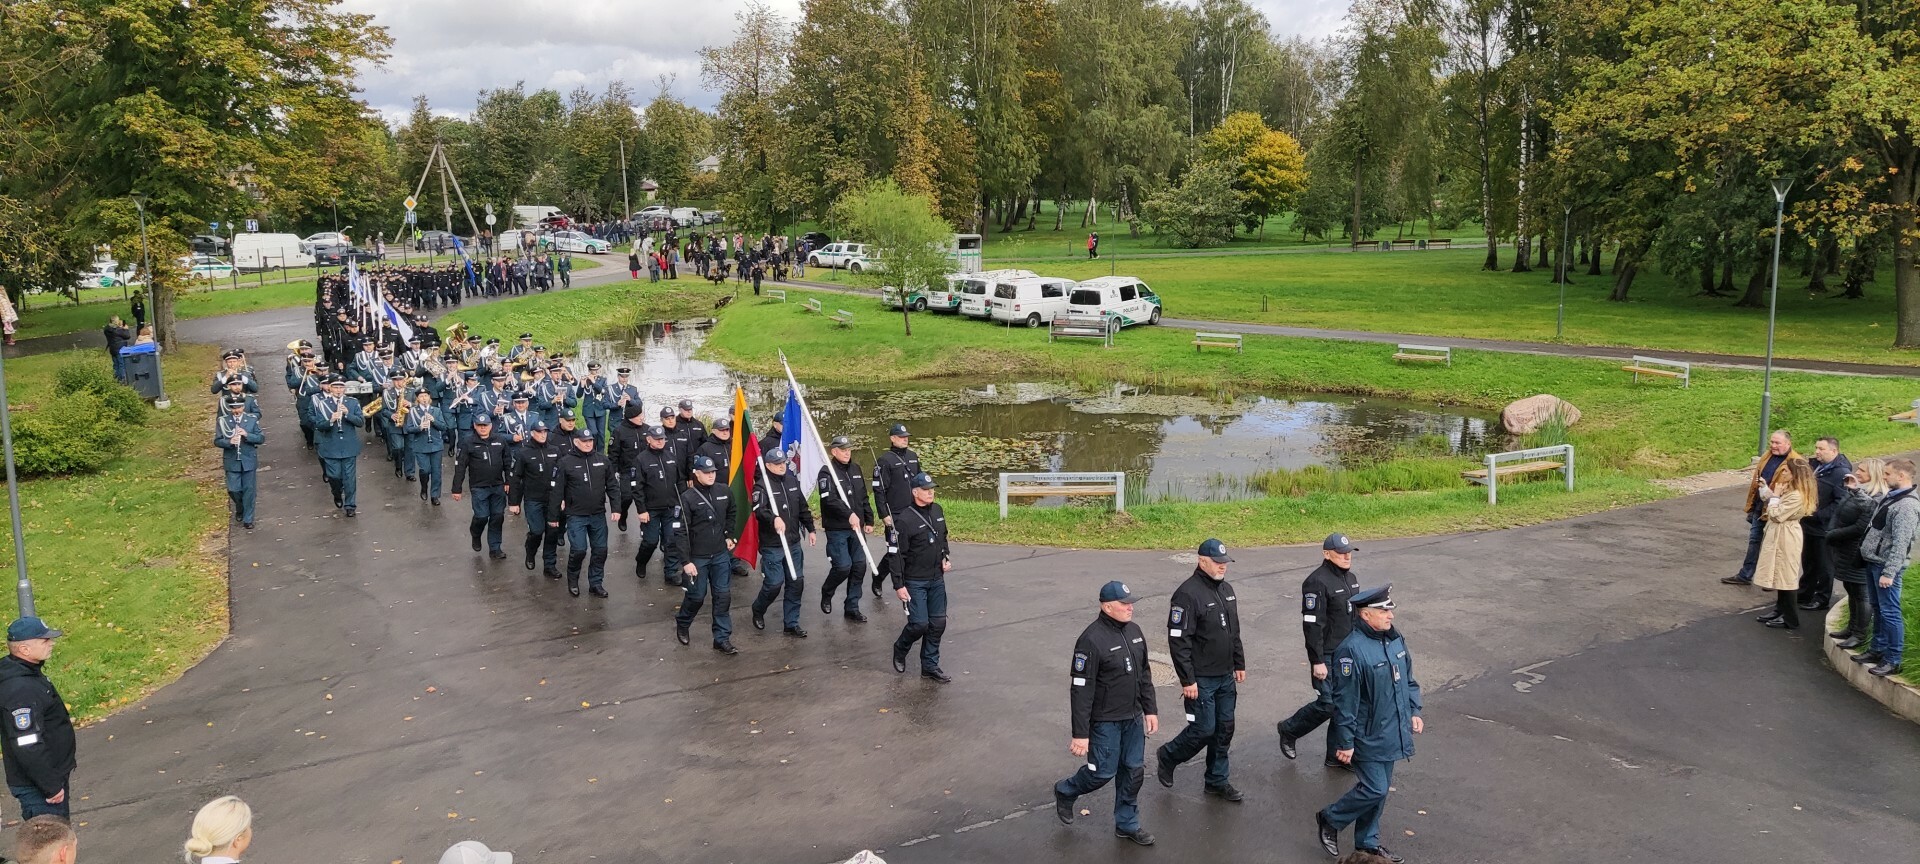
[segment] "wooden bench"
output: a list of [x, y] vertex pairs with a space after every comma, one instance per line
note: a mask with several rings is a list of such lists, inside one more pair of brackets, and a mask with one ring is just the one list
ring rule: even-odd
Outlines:
[[1107, 316], [1097, 315], [1056, 315], [1050, 324], [1049, 331], [1049, 343], [1058, 338], [1074, 337], [1100, 339], [1107, 348], [1113, 344], [1113, 335], [1117, 329]]
[[1633, 374], [1633, 380], [1637, 385], [1640, 375], [1652, 375], [1679, 379], [1685, 388], [1690, 388], [1690, 363], [1681, 361], [1672, 361], [1637, 355], [1633, 355], [1631, 364], [1620, 368]]
[[821, 301], [816, 298], [809, 298], [802, 303], [802, 312], [819, 313], [823, 312], [823, 307]]
[[1388, 248], [1385, 244], [1391, 242], [1391, 249], [1416, 249], [1423, 241], [1416, 239], [1401, 239], [1390, 241], [1382, 241], [1384, 250]]
[[1420, 248], [1425, 249], [1441, 249], [1450, 248], [1451, 238], [1432, 238], [1421, 241]]
[[839, 327], [848, 327], [852, 326], [854, 319], [853, 313], [847, 310], [840, 309], [828, 317]]
[[1572, 445], [1564, 444], [1534, 449], [1487, 454], [1483, 459], [1484, 467], [1461, 472], [1461, 476], [1471, 484], [1486, 485], [1488, 492], [1488, 504], [1497, 504], [1497, 487], [1500, 477], [1521, 476], [1557, 470], [1563, 473], [1566, 491], [1574, 490], [1574, 449]]
[[1450, 348], [1446, 346], [1432, 346], [1409, 344], [1398, 344], [1396, 353], [1392, 355], [1392, 359], [1399, 361], [1428, 362], [1441, 362], [1450, 367]]
[[1124, 513], [1125, 472], [1004, 472], [999, 475], [998, 498], [1001, 518], [1006, 519], [1010, 498], [1076, 497], [1080, 496], [1113, 495], [1116, 512]]
[[1920, 422], [1920, 399], [1917, 399], [1912, 402], [1912, 410], [1898, 413], [1891, 416], [1888, 419], [1895, 422]]
[[1378, 242], [1370, 240], [1364, 241], [1353, 241], [1350, 245], [1350, 251], [1358, 252], [1361, 251], [1375, 251], [1382, 248]]
[[763, 296], [769, 300], [775, 300], [784, 303], [787, 298], [785, 289], [766, 289], [762, 292]]
[[1239, 334], [1196, 332], [1193, 344], [1198, 354], [1204, 347], [1233, 347], [1237, 353], [1243, 353], [1243, 336]]

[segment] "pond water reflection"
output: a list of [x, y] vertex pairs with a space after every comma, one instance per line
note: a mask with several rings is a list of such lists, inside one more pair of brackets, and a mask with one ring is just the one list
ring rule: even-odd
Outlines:
[[[807, 396], [823, 437], [844, 434], [854, 439], [859, 461], [870, 470], [874, 454], [886, 447], [886, 427], [896, 420], [910, 424], [915, 448], [948, 497], [992, 499], [998, 471], [1127, 471], [1131, 500], [1248, 498], [1247, 477], [1272, 469], [1337, 464], [1423, 437], [1427, 446], [1465, 455], [1481, 454], [1502, 435], [1497, 417], [1443, 406], [1322, 394], [1242, 393], [1227, 397], [1116, 384], [1097, 392], [1042, 382], [915, 382], [909, 385], [808, 386]], [[734, 383], [744, 387], [758, 430], [785, 399], [786, 381], [734, 373], [723, 365], [693, 357], [704, 336], [703, 327], [655, 324], [626, 336], [581, 342], [576, 355], [607, 367], [631, 366], [651, 416], [660, 404], [690, 398], [703, 419], [730, 412]]]

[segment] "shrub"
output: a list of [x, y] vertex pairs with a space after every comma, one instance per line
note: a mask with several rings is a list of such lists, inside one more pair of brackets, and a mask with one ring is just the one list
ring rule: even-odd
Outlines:
[[54, 391], [57, 397], [64, 398], [80, 393], [90, 393], [99, 397], [106, 411], [119, 422], [136, 427], [146, 425], [148, 407], [138, 393], [114, 378], [110, 366], [94, 361], [72, 361], [56, 370]]
[[115, 418], [100, 395], [89, 392], [76, 392], [49, 401], [32, 409], [15, 414], [13, 425], [16, 465], [23, 476], [40, 476], [96, 472], [121, 453], [131, 440], [131, 427]]

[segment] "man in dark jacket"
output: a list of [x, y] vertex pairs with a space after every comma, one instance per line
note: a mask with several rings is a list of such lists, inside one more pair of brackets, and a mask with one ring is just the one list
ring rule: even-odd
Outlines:
[[1137, 799], [1144, 777], [1144, 736], [1158, 732], [1157, 704], [1143, 632], [1132, 620], [1135, 597], [1123, 582], [1111, 581], [1102, 586], [1099, 596], [1101, 614], [1077, 639], [1070, 667], [1070, 754], [1087, 760], [1080, 769], [1054, 786], [1057, 818], [1066, 825], [1074, 822], [1076, 800], [1117, 779], [1114, 810], [1117, 835], [1141, 845], [1152, 845], [1155, 837], [1139, 826]]
[[834, 592], [844, 582], [847, 588], [843, 614], [846, 619], [857, 622], [867, 621], [859, 607], [861, 575], [868, 563], [866, 545], [861, 533], [871, 534], [873, 518], [861, 466], [852, 459], [851, 443], [846, 436], [835, 436], [828, 447], [830, 462], [818, 472], [818, 488], [823, 527], [826, 534], [830, 568], [823, 586], [820, 606], [823, 614], [830, 614]]
[[1172, 787], [1176, 766], [1207, 750], [1204, 792], [1230, 802], [1244, 801], [1244, 794], [1230, 784], [1228, 753], [1234, 732], [1237, 683], [1245, 682], [1246, 665], [1234, 588], [1226, 581], [1227, 565], [1233, 561], [1220, 539], [1209, 539], [1200, 545], [1195, 572], [1175, 590], [1169, 605], [1168, 642], [1172, 663], [1181, 687], [1188, 724], [1175, 738], [1157, 750], [1157, 779], [1163, 786]]
[[890, 579], [898, 598], [906, 605], [907, 622], [893, 645], [892, 662], [895, 672], [905, 673], [907, 653], [919, 641], [922, 676], [944, 684], [953, 681], [939, 666], [941, 641], [948, 622], [948, 599], [944, 576], [951, 568], [948, 529], [941, 506], [934, 502], [936, 482], [924, 472], [911, 480], [910, 505], [895, 512], [897, 545], [890, 542]]
[[643, 414], [642, 406], [637, 399], [633, 399], [620, 408], [621, 419], [613, 424], [607, 451], [613, 465], [617, 484], [623, 493], [616, 504], [619, 530], [626, 531], [627, 525], [624, 516], [628, 504], [638, 505], [643, 511], [645, 506], [631, 488], [634, 481], [634, 459], [647, 448], [645, 437], [649, 426]]
[[1812, 459], [1818, 494], [1817, 510], [1801, 520], [1804, 539], [1802, 553], [1803, 572], [1798, 588], [1799, 608], [1811, 611], [1823, 611], [1832, 605], [1833, 593], [1834, 558], [1828, 546], [1828, 528], [1839, 500], [1847, 496], [1842, 481], [1853, 470], [1849, 459], [1840, 452], [1836, 437], [1826, 436], [1816, 440]]
[[1315, 815], [1318, 840], [1331, 855], [1339, 856], [1339, 831], [1352, 824], [1355, 848], [1397, 863], [1402, 860], [1380, 844], [1380, 821], [1391, 786], [1394, 763], [1414, 756], [1413, 736], [1423, 732], [1421, 688], [1414, 676], [1413, 656], [1395, 625], [1389, 584], [1354, 595], [1352, 603], [1357, 620], [1351, 632], [1332, 652], [1335, 713], [1329, 734], [1336, 742], [1336, 758], [1352, 767], [1357, 784], [1345, 795]]
[[572, 434], [572, 447], [558, 462], [547, 515], [549, 528], [565, 527], [569, 553], [566, 573], [569, 593], [577, 598], [582, 562], [592, 553], [587, 571], [590, 595], [600, 598], [609, 597], [604, 585], [604, 572], [608, 551], [606, 515], [609, 492], [613, 487], [613, 474], [608, 458], [594, 448], [596, 443], [588, 430], [578, 429]]
[[103, 333], [116, 380], [126, 382], [126, 361], [120, 354], [120, 350], [132, 341], [134, 334], [124, 323], [120, 316], [113, 315], [103, 329]]
[[552, 580], [561, 578], [557, 556], [563, 533], [558, 527], [549, 526], [547, 512], [560, 460], [565, 452], [561, 443], [549, 440], [549, 430], [544, 420], [535, 420], [527, 441], [520, 446], [507, 486], [508, 513], [519, 515], [524, 510], [526, 529], [524, 545], [524, 564], [527, 570], [534, 570], [536, 553], [541, 553], [544, 575]]
[[899, 546], [898, 529], [894, 517], [895, 512], [908, 510], [913, 506], [912, 480], [923, 472], [918, 456], [909, 446], [909, 431], [904, 424], [896, 423], [889, 429], [890, 448], [877, 457], [872, 477], [873, 500], [876, 513], [886, 527], [887, 552], [882, 558], [874, 575], [872, 589], [875, 596], [879, 595], [881, 579], [892, 569], [893, 550]]
[[10, 727], [0, 734], [7, 785], [20, 804], [23, 820], [47, 813], [67, 819], [72, 798], [69, 779], [76, 765], [76, 740], [67, 707], [52, 682], [44, 676], [42, 668], [53, 652], [54, 640], [63, 635], [35, 617], [27, 616], [14, 620], [7, 629], [8, 656], [0, 660], [0, 711], [4, 711]]
[[[680, 480], [685, 474], [679, 454], [668, 445], [663, 427], [653, 426], [645, 434], [645, 448], [632, 458], [629, 468], [631, 480], [624, 494], [637, 498], [637, 518], [643, 532], [635, 560], [637, 578], [645, 578], [645, 571], [656, 549], [664, 549], [663, 578], [671, 585], [681, 585], [680, 561], [672, 534], [672, 514], [685, 487]], [[624, 500], [620, 509], [625, 512]]]
[[[1292, 716], [1278, 724], [1281, 752], [1289, 760], [1297, 757], [1296, 741], [1333, 718], [1332, 683], [1329, 679], [1329, 657], [1352, 629], [1352, 614], [1348, 606], [1358, 589], [1357, 579], [1351, 571], [1353, 553], [1358, 549], [1344, 533], [1334, 533], [1323, 542], [1323, 563], [1302, 582], [1302, 620], [1306, 643], [1306, 654], [1311, 674], [1310, 683], [1316, 694], [1315, 699], [1298, 709]], [[1345, 769], [1346, 765], [1336, 758], [1335, 735], [1327, 735], [1324, 763], [1329, 768]]]
[[484, 531], [491, 559], [504, 559], [506, 555], [502, 549], [504, 520], [507, 504], [505, 486], [512, 466], [510, 442], [502, 436], [493, 434], [493, 418], [483, 412], [474, 417], [473, 436], [461, 442], [457, 448], [451, 489], [453, 500], [460, 501], [467, 481], [471, 482], [473, 512], [469, 527], [472, 549], [479, 552]]
[[809, 634], [798, 623], [804, 599], [804, 556], [801, 544], [803, 529], [809, 546], [817, 545], [818, 536], [814, 519], [806, 499], [806, 489], [789, 468], [787, 456], [777, 449], [766, 450], [761, 463], [765, 472], [753, 492], [753, 512], [759, 523], [759, 563], [763, 576], [762, 588], [752, 604], [752, 621], [756, 629], [765, 629], [765, 615], [774, 601], [780, 598], [783, 608], [783, 630], [789, 637], [804, 638]]
[[686, 590], [675, 618], [676, 638], [683, 645], [690, 645], [690, 628], [711, 587], [713, 598], [712, 615], [713, 649], [729, 656], [738, 653], [730, 641], [731, 627], [730, 609], [733, 539], [729, 538], [736, 510], [727, 486], [716, 485], [717, 467], [707, 457], [694, 457], [692, 469], [693, 483], [681, 493], [673, 523], [669, 526], [673, 541], [677, 543]]

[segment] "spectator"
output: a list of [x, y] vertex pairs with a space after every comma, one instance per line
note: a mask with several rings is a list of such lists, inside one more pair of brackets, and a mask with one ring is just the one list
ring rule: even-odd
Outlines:
[[1916, 527], [1920, 520], [1920, 500], [1914, 496], [1914, 462], [1897, 458], [1886, 463], [1884, 474], [1889, 490], [1876, 508], [1861, 546], [1861, 555], [1869, 563], [1868, 576], [1875, 589], [1876, 617], [1870, 650], [1854, 658], [1854, 662], [1871, 663], [1870, 673], [1883, 677], [1900, 672], [1903, 655], [1905, 630], [1901, 606], [1901, 576], [1908, 563]]
[[1799, 623], [1796, 595], [1802, 574], [1801, 565], [1805, 539], [1800, 520], [1812, 513], [1818, 497], [1818, 489], [1809, 460], [1796, 456], [1785, 461], [1784, 470], [1776, 472], [1773, 484], [1756, 488], [1756, 496], [1763, 501], [1764, 538], [1753, 577], [1754, 586], [1776, 591], [1775, 611], [1757, 619], [1767, 627], [1777, 629], [1796, 629]]
[[132, 341], [133, 334], [126, 326], [124, 321], [118, 314], [111, 316], [103, 332], [116, 379], [124, 382], [126, 378], [126, 361], [120, 354], [120, 350]]
[[151, 325], [142, 325], [139, 328], [134, 341], [134, 345], [154, 344], [156, 340], [153, 329]]
[[130, 310], [135, 322], [135, 330], [145, 326], [146, 316], [145, 294], [143, 290], [137, 290], [132, 293], [130, 301]]
[[1750, 528], [1748, 549], [1740, 571], [1733, 575], [1719, 580], [1724, 584], [1747, 585], [1752, 583], [1764, 533], [1764, 520], [1761, 512], [1766, 500], [1759, 497], [1758, 491], [1769, 486], [1780, 466], [1788, 459], [1800, 455], [1792, 451], [1791, 436], [1784, 430], [1776, 430], [1770, 435], [1767, 456], [1755, 463], [1746, 503], [1746, 515]]
[[628, 256], [628, 264], [630, 272], [630, 279], [635, 280], [639, 279], [640, 263], [639, 252], [630, 252]]
[[77, 854], [77, 838], [68, 820], [52, 815], [43, 814], [26, 820], [16, 828], [10, 858], [16, 864], [74, 864]]
[[1818, 494], [1818, 504], [1810, 515], [1802, 521], [1804, 541], [1802, 561], [1802, 576], [1798, 588], [1799, 608], [1808, 611], [1823, 611], [1833, 605], [1833, 559], [1827, 543], [1827, 533], [1836, 503], [1845, 493], [1842, 482], [1853, 470], [1849, 459], [1840, 452], [1837, 439], [1831, 436], [1823, 436], [1816, 441], [1812, 463]]
[[4, 332], [4, 344], [10, 346], [15, 344], [15, 336], [19, 317], [10, 297], [5, 291], [0, 291], [0, 327]]
[[1087, 243], [1088, 259], [1094, 259], [1098, 257], [1098, 245], [1099, 241], [1097, 232], [1091, 232], [1088, 236]]
[[253, 834], [251, 826], [252, 813], [250, 807], [238, 797], [228, 795], [213, 800], [200, 808], [193, 821], [189, 837], [184, 844], [186, 864], [237, 864], [250, 845]]
[[447, 849], [439, 859], [439, 864], [512, 864], [512, 853], [494, 851], [481, 842], [469, 840], [457, 843]]
[[1861, 546], [1879, 498], [1887, 491], [1884, 475], [1884, 462], [1870, 457], [1857, 464], [1844, 480], [1844, 490], [1834, 509], [1828, 529], [1827, 544], [1833, 558], [1835, 578], [1844, 586], [1848, 596], [1848, 624], [1846, 630], [1829, 633], [1831, 637], [1840, 640], [1838, 647], [1849, 651], [1867, 645], [1874, 614], [1873, 587], [1868, 584], [1869, 565], [1860, 554]]

